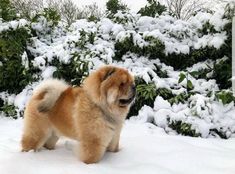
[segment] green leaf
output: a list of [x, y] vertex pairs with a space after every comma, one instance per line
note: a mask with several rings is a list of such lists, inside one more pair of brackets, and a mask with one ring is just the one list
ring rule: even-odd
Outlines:
[[211, 68], [208, 64], [205, 65], [209, 68], [208, 69], [212, 70], [212, 66]]
[[190, 75], [195, 78], [199, 76], [201, 74], [197, 71], [193, 71], [188, 73], [190, 74]]
[[186, 75], [182, 73], [180, 73], [180, 77], [178, 81], [178, 83], [181, 83], [186, 77]]
[[193, 89], [193, 85], [191, 81], [189, 79], [187, 82], [187, 88], [192, 89]]

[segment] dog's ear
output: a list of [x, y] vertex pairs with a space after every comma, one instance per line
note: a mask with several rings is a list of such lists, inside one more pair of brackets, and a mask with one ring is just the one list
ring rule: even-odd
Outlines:
[[103, 81], [107, 79], [115, 72], [115, 68], [113, 67], [109, 67], [106, 72], [102, 80]]

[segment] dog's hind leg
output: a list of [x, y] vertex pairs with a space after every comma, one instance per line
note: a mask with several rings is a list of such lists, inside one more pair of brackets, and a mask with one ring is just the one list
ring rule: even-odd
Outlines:
[[56, 135], [53, 131], [51, 135], [49, 138], [48, 138], [44, 145], [44, 147], [50, 150], [56, 149], [55, 148], [56, 142], [58, 141], [59, 137], [57, 136]]
[[26, 116], [24, 122], [25, 122], [24, 127], [23, 134], [21, 142], [22, 147], [22, 151], [26, 151], [32, 150], [36, 151], [40, 149], [46, 142], [48, 139], [52, 134], [52, 129], [50, 124], [48, 118], [40, 115], [36, 115], [24, 115]]
[[35, 132], [25, 133], [22, 138], [21, 142], [22, 148], [22, 152], [26, 152], [32, 150], [37, 151], [44, 145], [47, 140], [49, 136], [49, 133], [41, 132], [42, 131], [39, 131]]

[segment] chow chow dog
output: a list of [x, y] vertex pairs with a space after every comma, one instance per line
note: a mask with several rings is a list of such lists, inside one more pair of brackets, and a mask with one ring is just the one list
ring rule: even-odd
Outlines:
[[24, 115], [24, 125], [21, 143], [22, 147], [22, 151], [26, 152], [30, 150], [36, 151], [43, 147], [49, 149], [53, 149], [60, 136], [64, 136], [79, 141], [76, 150], [81, 161], [89, 164], [98, 162], [103, 156], [106, 151], [117, 152], [119, 148], [119, 139], [123, 123], [127, 115], [135, 97], [135, 90], [134, 77], [125, 69], [113, 66], [104, 66], [99, 69], [88, 76], [80, 87], [74, 87], [70, 86], [63, 81], [56, 79], [50, 79], [43, 82], [33, 91], [33, 94], [26, 107]]

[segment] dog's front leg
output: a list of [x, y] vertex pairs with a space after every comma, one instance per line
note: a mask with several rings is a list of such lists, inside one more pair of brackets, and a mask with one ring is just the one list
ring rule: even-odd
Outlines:
[[111, 143], [110, 141], [109, 145], [107, 149], [107, 151], [112, 152], [118, 152], [119, 150], [119, 142], [121, 130], [121, 127], [120, 127], [116, 128], [116, 129], [112, 138]]
[[85, 163], [89, 164], [98, 162], [103, 156], [106, 150], [106, 146], [102, 144], [102, 142], [98, 139], [88, 141], [80, 142], [79, 149], [79, 158]]

